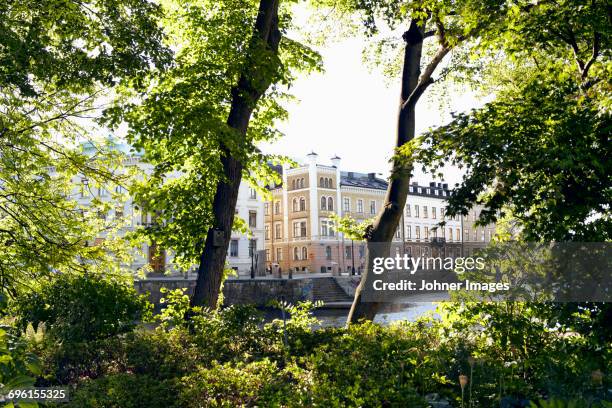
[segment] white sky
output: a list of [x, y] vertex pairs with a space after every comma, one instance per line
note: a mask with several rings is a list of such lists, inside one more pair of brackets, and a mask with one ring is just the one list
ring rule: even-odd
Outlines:
[[[330, 164], [329, 159], [336, 154], [342, 158], [341, 167], [345, 171], [375, 172], [387, 175], [390, 167], [389, 160], [394, 147], [397, 106], [399, 95], [399, 81], [389, 81], [379, 72], [371, 72], [362, 61], [363, 39], [351, 38], [319, 49], [323, 57], [325, 72], [299, 78], [289, 91], [300, 100], [288, 106], [289, 119], [278, 127], [287, 135], [272, 144], [262, 145], [265, 153], [285, 154], [301, 162], [306, 154], [313, 150], [319, 154], [319, 161], [323, 164]], [[417, 133], [442, 124], [450, 119], [450, 114], [441, 111], [422, 97], [417, 113]], [[472, 94], [455, 94], [450, 96], [451, 111], [466, 111], [481, 104]], [[459, 169], [447, 169], [444, 180], [452, 184], [460, 180]], [[424, 175], [419, 168], [415, 174], [415, 180], [424, 183], [431, 181], [431, 176]]]

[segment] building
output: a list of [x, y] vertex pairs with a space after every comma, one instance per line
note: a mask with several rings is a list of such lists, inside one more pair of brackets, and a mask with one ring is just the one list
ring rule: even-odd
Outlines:
[[[238, 272], [239, 276], [250, 276], [251, 266], [263, 271], [263, 253], [264, 247], [263, 226], [264, 222], [263, 211], [264, 203], [255, 190], [246, 183], [242, 183], [239, 188], [236, 210], [236, 214], [248, 223], [251, 233], [251, 237], [237, 232], [232, 232], [227, 259], [228, 266]], [[137, 271], [149, 264], [152, 271], [151, 275], [177, 275], [195, 271], [195, 265], [188, 271], [182, 271], [172, 262], [173, 256], [171, 251], [158, 248], [155, 243], [151, 244], [143, 243], [141, 247], [134, 252], [130, 269]], [[122, 232], [126, 233], [133, 230], [150, 225], [154, 222], [155, 215], [145, 211], [128, 196], [124, 202], [116, 202], [108, 214], [99, 214], [100, 218], [112, 220], [122, 219]], [[74, 179], [75, 186], [74, 196], [81, 207], [86, 208], [91, 205], [92, 200], [96, 199], [104, 202], [113, 201], [111, 193], [102, 187], [92, 187], [86, 178], [78, 176]], [[110, 137], [107, 141], [111, 144], [113, 148], [127, 155], [123, 163], [126, 170], [132, 166], [137, 166], [146, 174], [150, 174], [153, 170], [153, 166], [143, 161], [141, 155], [133, 152], [129, 145], [120, 142]], [[97, 148], [92, 143], [85, 143], [82, 147], [86, 155]], [[168, 180], [179, 177], [181, 173], [175, 172], [166, 176]], [[105, 238], [103, 234], [95, 240], [99, 241]], [[127, 191], [114, 191], [119, 194]]]
[[[330, 165], [319, 164], [317, 153], [312, 152], [307, 157], [307, 162], [291, 169], [286, 165], [277, 170], [282, 174], [282, 184], [270, 188], [272, 198], [264, 204], [264, 231], [266, 267], [271, 271], [278, 267], [282, 273], [295, 272], [328, 272], [334, 274], [350, 273], [354, 270], [358, 273], [363, 269], [365, 261], [365, 244], [347, 239], [334, 229], [333, 216], [349, 216], [359, 221], [370, 219], [377, 215], [383, 204], [388, 183], [373, 173], [363, 173], [343, 171], [340, 166], [340, 157], [333, 157]], [[398, 253], [404, 252], [414, 256], [462, 256], [464, 242], [462, 217], [457, 216], [450, 218], [445, 215], [446, 201], [451, 194], [447, 184], [431, 182], [427, 187], [412, 183], [400, 225], [396, 233], [393, 246]], [[480, 246], [489, 241], [494, 234], [494, 226], [486, 228], [485, 241], [474, 242], [469, 248]], [[444, 220], [445, 226], [439, 225]]]

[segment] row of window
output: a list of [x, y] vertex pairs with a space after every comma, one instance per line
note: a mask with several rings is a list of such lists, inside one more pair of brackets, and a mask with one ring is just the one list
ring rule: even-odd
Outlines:
[[[292, 252], [292, 259], [295, 261], [307, 260], [309, 259], [307, 247], [303, 246], [304, 247], [293, 247]], [[282, 248], [276, 248], [275, 260], [270, 258], [271, 253], [270, 249], [266, 249], [265, 253], [266, 261], [275, 261], [277, 262], [282, 261]], [[345, 259], [352, 259], [353, 250], [352, 246], [345, 246], [344, 251]], [[325, 251], [325, 255], [327, 260], [332, 260], [332, 246], [326, 246]], [[362, 259], [365, 257], [365, 246], [360, 244], [357, 248], [358, 250], [359, 258]]]
[[[231, 239], [229, 249], [229, 256], [232, 257], [238, 257], [239, 255], [239, 239]], [[254, 256], [254, 251], [256, 251], [257, 245], [257, 240], [255, 239], [250, 239], [249, 242], [249, 257]]]
[[303, 178], [299, 178], [297, 179], [293, 179], [291, 185], [293, 190], [305, 188], [305, 179]]
[[[432, 210], [431, 211], [431, 219], [437, 219], [437, 208], [432, 206], [433, 207], [415, 205], [407, 204], [405, 208], [405, 217], [412, 217], [412, 207], [414, 207], [414, 218], [421, 218], [421, 213], [423, 218], [429, 218], [429, 214], [428, 209]], [[445, 219], [445, 208], [440, 208], [440, 219]], [[458, 221], [459, 217], [456, 214], [456, 216], [450, 218]], [[420, 210], [420, 209], [422, 209], [422, 214]]]
[[[345, 197], [343, 200], [343, 208], [344, 212], [351, 212], [351, 202], [349, 197]], [[356, 199], [356, 213], [364, 213], [364, 200], [360, 199]], [[370, 200], [370, 206], [369, 208], [370, 214], [376, 214], [376, 210], [377, 206], [375, 200]]]
[[[422, 194], [424, 193], [429, 195], [433, 193], [431, 188], [418, 187], [410, 186], [410, 190], [408, 191], [412, 192]], [[434, 193], [433, 192], [434, 195], [445, 196], [449, 196], [451, 195], [451, 191], [445, 190], [433, 189]]]
[[[109, 190], [99, 186], [91, 188], [89, 184], [89, 180], [86, 178], [81, 178], [81, 184], [79, 188], [79, 194], [80, 198], [84, 198], [89, 196], [94, 197], [104, 197], [109, 196]], [[123, 194], [127, 193], [127, 189], [125, 187], [117, 185], [119, 186], [115, 186], [114, 191], [117, 194]]]

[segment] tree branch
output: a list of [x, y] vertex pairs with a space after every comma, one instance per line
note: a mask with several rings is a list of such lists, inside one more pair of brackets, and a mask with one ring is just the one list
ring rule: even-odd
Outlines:
[[600, 33], [595, 32], [593, 42], [592, 55], [588, 62], [584, 66], [581, 77], [583, 81], [587, 78], [589, 69], [597, 59], [599, 54], [600, 49], [601, 37]]

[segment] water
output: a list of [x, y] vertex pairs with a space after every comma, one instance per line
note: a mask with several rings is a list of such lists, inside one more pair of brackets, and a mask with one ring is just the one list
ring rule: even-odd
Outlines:
[[[436, 308], [436, 304], [432, 302], [413, 302], [415, 303], [392, 304], [386, 305], [377, 315], [374, 321], [381, 324], [386, 325], [396, 321], [413, 321], [427, 313], [434, 312]], [[320, 308], [315, 310], [313, 314], [320, 322], [320, 327], [341, 327], [345, 325], [349, 310], [348, 308], [338, 309], [330, 309]], [[282, 318], [281, 311], [273, 309], [269, 309], [265, 311], [266, 320], [278, 319]]]

